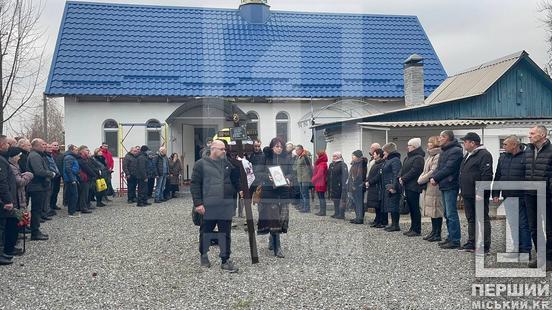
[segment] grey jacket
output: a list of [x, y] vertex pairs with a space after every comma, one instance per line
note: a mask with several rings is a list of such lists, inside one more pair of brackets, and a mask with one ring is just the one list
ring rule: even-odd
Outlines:
[[194, 166], [192, 175], [190, 191], [192, 195], [193, 203], [194, 207], [201, 205], [205, 207], [206, 212], [204, 216], [205, 220], [231, 220], [235, 212], [235, 199], [239, 183], [233, 184], [230, 177], [233, 166], [229, 161], [224, 159], [220, 160], [213, 160], [207, 157], [197, 161]]
[[34, 177], [27, 187], [27, 191], [31, 192], [48, 191], [50, 184], [52, 178], [55, 177], [55, 173], [49, 170], [47, 158], [44, 155], [33, 150], [30, 153], [28, 159], [28, 168], [31, 173], [33, 173]]

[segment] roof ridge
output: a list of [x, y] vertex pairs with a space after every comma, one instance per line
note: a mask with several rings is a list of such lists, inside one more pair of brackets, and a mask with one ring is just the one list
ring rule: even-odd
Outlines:
[[483, 69], [514, 59], [518, 59], [526, 55], [528, 55], [526, 51], [524, 50], [523, 50], [518, 52], [507, 55], [491, 61], [486, 62], [477, 66], [472, 67], [458, 73], [450, 77], [453, 77], [469, 73]]
[[[66, 5], [72, 4], [81, 5], [115, 6], [126, 7], [141, 7], [150, 8], [173, 9], [188, 9], [212, 11], [230, 11], [234, 12], [239, 10], [239, 8], [204, 7], [190, 6], [166, 5], [136, 3], [102, 2], [67, 0]], [[320, 15], [349, 16], [357, 16], [362, 17], [366, 16], [381, 17], [392, 17], [413, 18], [417, 18], [417, 15], [386, 14], [380, 13], [364, 13], [342, 12], [327, 12], [305, 11], [272, 10], [271, 13], [297, 14]]]

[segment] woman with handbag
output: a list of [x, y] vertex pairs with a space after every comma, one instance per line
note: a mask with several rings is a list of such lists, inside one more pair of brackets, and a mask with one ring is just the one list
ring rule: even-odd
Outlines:
[[260, 179], [261, 193], [261, 198], [258, 206], [259, 210], [258, 227], [257, 233], [260, 235], [266, 234], [270, 234], [270, 244], [275, 256], [281, 258], [285, 258], [280, 243], [280, 234], [288, 232], [289, 218], [289, 208], [291, 188], [290, 187], [290, 180], [292, 173], [292, 168], [290, 159], [288, 155], [284, 150], [285, 142], [278, 138], [271, 139], [270, 146], [263, 149], [265, 157], [264, 164], [262, 168], [256, 176]]
[[383, 196], [383, 205], [386, 211], [391, 215], [392, 223], [383, 230], [390, 232], [400, 231], [399, 221], [400, 219], [399, 207], [401, 196], [401, 192], [402, 190], [398, 180], [400, 171], [402, 166], [400, 159], [400, 154], [398, 153], [396, 144], [391, 142], [391, 143], [386, 144], [381, 148], [383, 149], [385, 162], [382, 168], [382, 186], [384, 191]]
[[426, 216], [431, 217], [432, 227], [431, 233], [422, 239], [432, 242], [441, 241], [441, 230], [443, 221], [444, 211], [442, 200], [441, 192], [437, 183], [436, 185], [428, 184], [434, 172], [437, 168], [440, 155], [442, 151], [438, 135], [428, 139], [428, 149], [429, 157], [426, 159], [423, 172], [418, 179], [418, 183], [422, 186], [422, 203], [423, 215]]

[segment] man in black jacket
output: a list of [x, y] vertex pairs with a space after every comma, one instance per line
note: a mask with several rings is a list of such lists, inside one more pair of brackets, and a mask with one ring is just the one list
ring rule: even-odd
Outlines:
[[136, 147], [131, 147], [130, 151], [126, 154], [123, 160], [122, 168], [127, 182], [127, 203], [137, 203], [136, 193], [137, 181], [136, 175], [137, 163], [137, 156], [140, 150]]
[[462, 148], [455, 137], [453, 131], [446, 130], [440, 133], [439, 139], [441, 146], [442, 152], [439, 159], [437, 168], [430, 180], [430, 187], [438, 184], [442, 195], [443, 206], [445, 213], [448, 236], [445, 240], [439, 243], [440, 247], [446, 249], [456, 249], [460, 247], [461, 233], [460, 223], [457, 208], [457, 199], [459, 188], [459, 171], [463, 156]]
[[[531, 237], [527, 215], [527, 211], [523, 191], [502, 191], [507, 221], [509, 222], [511, 227], [518, 227], [517, 232], [512, 231], [513, 249], [513, 253], [531, 253], [532, 246]], [[495, 174], [494, 181], [525, 181], [525, 159], [524, 148], [519, 138], [515, 135], [511, 135], [504, 140], [503, 145], [504, 152], [500, 156]], [[492, 193], [494, 203], [499, 203], [499, 199], [501, 192], [500, 190], [494, 190]], [[514, 199], [517, 199], [518, 203], [517, 215], [515, 211]]]
[[14, 190], [16, 188], [15, 179], [11, 170], [9, 163], [5, 157], [9, 147], [6, 135], [0, 135], [0, 265], [8, 265], [13, 263], [12, 257], [3, 255], [5, 235], [6, 231], [6, 215], [14, 208], [13, 199], [15, 199]]
[[41, 139], [35, 139], [31, 142], [32, 150], [29, 154], [27, 165], [29, 170], [34, 176], [32, 180], [27, 187], [31, 202], [31, 240], [48, 240], [48, 235], [41, 232], [40, 229], [40, 225], [41, 213], [47, 201], [47, 192], [50, 186], [51, 179], [55, 177], [55, 173], [49, 170], [47, 161], [43, 154], [44, 154], [47, 143]]
[[[529, 135], [530, 142], [527, 146], [525, 153], [526, 168], [525, 173], [526, 181], [542, 181], [546, 182], [546, 252], [548, 271], [552, 268], [552, 182], [552, 146], [550, 140], [547, 139], [548, 131], [546, 127], [542, 126], [536, 126], [530, 130]], [[537, 192], [528, 192], [525, 197], [529, 224], [534, 245], [536, 250], [538, 251], [537, 245], [538, 225], [537, 198]], [[537, 266], [537, 260], [533, 259], [528, 266], [534, 268], [541, 266]]]
[[[236, 195], [239, 184], [233, 184], [231, 178], [232, 165], [226, 160], [225, 147], [224, 143], [218, 140], [214, 140], [210, 146], [210, 155], [199, 160], [195, 164], [193, 170], [190, 190], [192, 195], [193, 203], [196, 212], [203, 215], [203, 222], [200, 228], [200, 239], [199, 249], [201, 256], [201, 265], [205, 267], [211, 266], [207, 255], [211, 239], [217, 238], [219, 242], [220, 252], [220, 257], [222, 261], [221, 269], [228, 272], [236, 272], [239, 270], [230, 259], [231, 249], [231, 228], [232, 218], [235, 212], [234, 198]], [[218, 227], [218, 233], [213, 233], [215, 226]]]
[[408, 151], [407, 156], [404, 160], [400, 174], [399, 181], [404, 189], [411, 219], [411, 226], [408, 232], [403, 233], [409, 237], [421, 236], [421, 223], [420, 200], [421, 186], [417, 183], [418, 178], [423, 172], [425, 161], [424, 162], [425, 153], [421, 147], [421, 138], [414, 138], [409, 140], [407, 145]]
[[492, 156], [487, 150], [485, 146], [481, 144], [481, 139], [479, 135], [473, 132], [469, 132], [462, 139], [464, 142], [464, 148], [467, 153], [464, 157], [460, 167], [460, 173], [459, 177], [461, 192], [464, 202], [465, 213], [468, 223], [468, 242], [462, 246], [462, 250], [470, 252], [475, 252], [476, 206], [476, 200], [480, 201], [483, 200], [484, 212], [484, 252], [486, 253], [490, 250], [491, 238], [491, 227], [489, 215], [489, 203], [490, 191], [485, 191], [483, 197], [477, 195], [476, 186], [476, 181], [492, 181], [493, 175], [493, 167]]
[[136, 158], [136, 175], [138, 191], [137, 207], [143, 207], [151, 205], [148, 201], [148, 176], [147, 172], [148, 168], [148, 153], [149, 149], [145, 144], [140, 148], [140, 152]]

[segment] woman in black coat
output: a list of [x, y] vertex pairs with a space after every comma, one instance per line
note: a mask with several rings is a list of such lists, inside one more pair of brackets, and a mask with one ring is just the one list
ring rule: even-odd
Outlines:
[[327, 181], [329, 198], [333, 201], [335, 210], [335, 214], [331, 217], [338, 219], [345, 219], [345, 209], [346, 205], [341, 206], [341, 201], [347, 198], [347, 189], [348, 169], [347, 165], [343, 160], [341, 152], [335, 152], [332, 157], [332, 163], [329, 165], [327, 177]]
[[[290, 202], [290, 192], [289, 181], [292, 175], [292, 169], [291, 162], [288, 155], [284, 150], [285, 143], [279, 138], [274, 138], [270, 143], [269, 147], [265, 147], [263, 151], [265, 156], [264, 166], [259, 171], [258, 175], [262, 189], [261, 198], [259, 204], [258, 235], [271, 233], [271, 247], [276, 257], [283, 258], [284, 255], [281, 249], [280, 238], [280, 233], [287, 233], [289, 222], [289, 212], [288, 205]], [[287, 181], [288, 185], [276, 187], [268, 168], [278, 165]]]
[[401, 194], [401, 187], [398, 180], [400, 171], [402, 166], [400, 159], [400, 155], [397, 151], [396, 143], [389, 143], [383, 146], [385, 162], [382, 168], [382, 189], [384, 190], [383, 197], [383, 204], [386, 211], [391, 214], [392, 223], [384, 229], [389, 232], [400, 231], [399, 221], [400, 219], [399, 207]]
[[[93, 169], [98, 172], [98, 179], [103, 178], [107, 181], [110, 174], [104, 157], [101, 151], [102, 150], [98, 148], [94, 151], [94, 155], [91, 161], [91, 165], [95, 168]], [[99, 192], [96, 189], [95, 181], [91, 185], [90, 192], [95, 196], [96, 202], [96, 207], [102, 207], [106, 206], [102, 201], [106, 195], [107, 190]]]
[[376, 216], [374, 222], [369, 226], [379, 228], [384, 228], [388, 223], [388, 214], [382, 203], [384, 191], [382, 187], [382, 169], [385, 163], [383, 158], [384, 154], [382, 149], [375, 149], [372, 155], [374, 162], [372, 165], [368, 174], [366, 185], [367, 185], [367, 208], [374, 208], [376, 212]]

